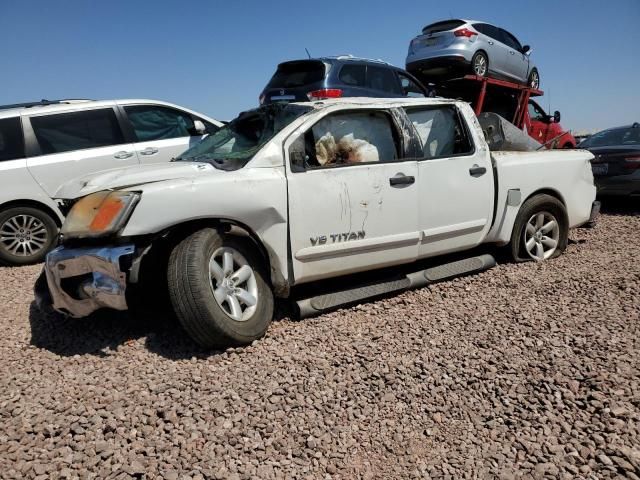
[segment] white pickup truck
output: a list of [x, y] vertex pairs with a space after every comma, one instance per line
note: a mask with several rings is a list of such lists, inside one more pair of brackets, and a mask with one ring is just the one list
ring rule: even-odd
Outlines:
[[596, 193], [590, 164], [591, 154], [585, 151], [490, 152], [475, 114], [466, 103], [442, 99], [365, 99], [352, 98], [306, 103], [276, 104], [249, 110], [168, 164], [140, 166], [107, 171], [70, 182], [57, 192], [68, 212], [61, 233], [61, 245], [47, 256], [44, 274], [36, 284], [37, 300], [73, 317], [83, 317], [102, 307], [123, 310], [141, 292], [151, 290], [154, 301], [168, 296], [177, 317], [192, 339], [207, 347], [246, 344], [264, 335], [273, 317], [274, 297], [287, 297], [301, 285], [332, 278], [337, 290], [297, 300], [302, 316], [396, 290], [416, 287], [455, 275], [481, 270], [496, 264], [490, 254], [471, 257], [386, 279], [375, 273], [357, 275], [347, 289], [337, 277], [389, 267], [474, 248], [482, 243], [509, 245], [515, 261], [551, 259], [566, 248], [569, 229], [590, 221]]

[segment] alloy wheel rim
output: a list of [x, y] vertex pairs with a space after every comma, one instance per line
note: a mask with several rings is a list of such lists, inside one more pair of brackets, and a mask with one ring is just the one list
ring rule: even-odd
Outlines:
[[222, 247], [213, 252], [209, 262], [209, 270], [210, 284], [216, 301], [225, 314], [235, 321], [242, 322], [249, 320], [255, 312], [258, 302], [258, 289], [254, 271], [242, 254], [233, 248], [227, 247]]
[[557, 220], [550, 212], [540, 212], [531, 216], [527, 223], [523, 236], [526, 250], [529, 256], [537, 261], [542, 261], [551, 257], [557, 248], [559, 240], [560, 228]]
[[49, 235], [45, 225], [40, 219], [31, 215], [21, 214], [8, 218], [0, 227], [0, 244], [4, 250], [15, 256], [22, 257], [31, 257], [36, 255], [44, 249], [48, 242]]
[[539, 77], [537, 73], [538, 72], [533, 72], [532, 75], [531, 84], [531, 88], [537, 89], [539, 85]]
[[475, 60], [474, 65], [474, 69], [476, 74], [480, 76], [484, 76], [486, 73], [486, 60], [484, 56], [480, 55], [478, 55]]

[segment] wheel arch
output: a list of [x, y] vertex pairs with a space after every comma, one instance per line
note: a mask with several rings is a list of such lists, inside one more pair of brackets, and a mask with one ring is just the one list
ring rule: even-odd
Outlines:
[[190, 220], [172, 225], [172, 226], [165, 228], [159, 237], [169, 239], [169, 246], [174, 246], [189, 235], [200, 229], [207, 228], [213, 228], [220, 229], [229, 234], [246, 237], [253, 243], [260, 254], [269, 272], [270, 282], [276, 296], [285, 297], [289, 295], [289, 284], [284, 275], [278, 267], [278, 258], [276, 254], [260, 237], [252, 228], [245, 224], [236, 220], [222, 217], [210, 217]]
[[482, 48], [478, 48], [478, 49], [474, 51], [469, 62], [469, 68], [471, 69], [471, 73], [475, 74], [474, 63], [475, 56], [481, 53], [482, 54], [483, 54], [486, 59], [487, 63], [487, 71], [485, 75], [485, 77], [490, 76], [488, 75], [492, 72], [491, 69], [491, 59], [488, 52], [484, 49]]
[[565, 200], [559, 191], [552, 188], [542, 188], [535, 191], [528, 196], [521, 204], [522, 205], [528, 200], [536, 196], [545, 194], [554, 197], [560, 201], [566, 209], [567, 205]]
[[41, 202], [36, 200], [26, 199], [19, 199], [17, 200], [13, 200], [0, 204], [0, 211], [2, 211], [10, 208], [21, 207], [26, 207], [35, 208], [43, 211], [49, 215], [60, 229], [64, 219], [61, 214], [49, 206]]

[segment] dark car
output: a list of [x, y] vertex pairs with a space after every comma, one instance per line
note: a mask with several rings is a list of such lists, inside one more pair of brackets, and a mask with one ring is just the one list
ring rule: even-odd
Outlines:
[[381, 61], [357, 58], [352, 56], [340, 56], [290, 61], [279, 64], [276, 71], [260, 96], [260, 104], [266, 104], [275, 102], [310, 101], [329, 98], [346, 97], [382, 97], [429, 96], [429, 91], [414, 77], [402, 69]]
[[592, 168], [596, 185], [598, 189], [598, 194], [604, 196], [614, 195], [619, 196], [640, 195], [640, 123], [636, 122], [632, 125], [608, 129], [597, 133], [582, 141], [577, 148], [583, 148], [589, 150], [595, 157], [592, 161]]

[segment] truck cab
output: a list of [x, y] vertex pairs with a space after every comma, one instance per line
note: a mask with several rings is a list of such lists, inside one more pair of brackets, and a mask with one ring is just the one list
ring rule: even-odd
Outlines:
[[524, 125], [529, 135], [538, 142], [550, 148], [575, 148], [576, 141], [569, 131], [565, 131], [560, 124], [561, 117], [560, 112], [556, 110], [553, 115], [547, 114], [541, 106], [530, 98], [524, 120]]

